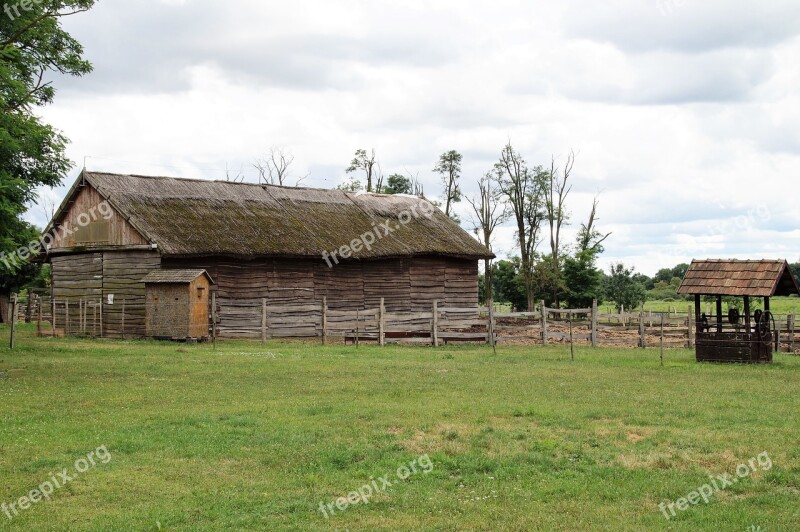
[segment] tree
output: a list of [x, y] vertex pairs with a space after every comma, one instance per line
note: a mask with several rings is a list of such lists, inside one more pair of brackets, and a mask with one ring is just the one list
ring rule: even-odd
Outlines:
[[458, 182], [461, 176], [461, 169], [462, 155], [455, 150], [451, 150], [442, 154], [433, 171], [440, 174], [442, 182], [445, 201], [445, 214], [449, 217], [453, 218], [458, 221], [452, 210], [453, 204], [461, 201], [462, 197], [462, 193]]
[[[12, 268], [8, 268], [5, 264], [0, 264], [0, 323], [6, 322], [5, 316], [10, 294], [17, 293], [41, 276], [41, 268], [40, 264], [25, 260], [21, 260], [16, 264], [12, 261], [8, 261]], [[39, 241], [41, 236], [40, 231], [29, 223], [15, 219], [13, 220], [15, 235], [13, 240], [15, 249], [22, 247], [28, 247], [30, 243]]]
[[391, 174], [387, 180], [387, 184], [382, 191], [385, 194], [412, 194], [413, 190], [413, 185], [411, 179], [400, 174]]
[[363, 190], [363, 186], [361, 182], [354, 177], [352, 175], [347, 182], [339, 184], [336, 188], [345, 192], [352, 193], [359, 192]]
[[799, 285], [800, 283], [800, 262], [798, 262], [790, 264], [790, 268], [798, 283]]
[[[575, 160], [575, 155], [572, 151], [568, 156], [563, 171], [559, 171], [555, 164], [555, 157], [551, 158], [551, 169], [546, 175], [546, 196], [545, 207], [549, 225], [551, 256], [550, 264], [553, 269], [553, 279], [560, 279], [561, 259], [560, 255], [561, 247], [560, 239], [562, 227], [568, 223], [569, 215], [566, 209], [566, 200], [572, 188], [568, 183]], [[552, 299], [556, 308], [559, 306], [559, 296], [558, 285], [553, 285], [552, 290]]]
[[606, 283], [605, 292], [608, 299], [614, 302], [619, 312], [622, 308], [629, 309], [633, 309], [637, 307], [646, 300], [646, 291], [644, 285], [634, 278], [634, 268], [626, 268], [622, 263], [612, 264], [610, 271], [610, 276], [606, 278]]
[[520, 266], [525, 283], [525, 289], [528, 301], [527, 310], [532, 312], [535, 306], [534, 265], [535, 251], [540, 241], [541, 226], [545, 218], [543, 207], [543, 178], [546, 174], [541, 167], [530, 169], [524, 159], [509, 142], [502, 150], [500, 160], [495, 167], [499, 189], [506, 199], [517, 226], [516, 236], [520, 250], [521, 258]]
[[563, 277], [566, 288], [566, 296], [567, 306], [571, 308], [588, 308], [596, 300], [602, 303], [603, 295], [603, 274], [596, 266], [597, 257], [605, 251], [602, 244], [612, 233], [603, 234], [595, 228], [597, 217], [598, 198], [595, 198], [587, 223], [582, 223], [577, 236], [577, 248], [574, 256], [564, 258]]
[[355, 153], [354, 159], [351, 161], [350, 166], [345, 170], [349, 175], [360, 170], [365, 172], [367, 183], [366, 192], [373, 192], [373, 181], [379, 168], [374, 148], [369, 155], [365, 149], [358, 149]]
[[523, 276], [520, 271], [521, 260], [517, 256], [510, 261], [506, 260], [501, 260], [494, 264], [492, 276], [494, 285], [493, 290], [494, 294], [493, 301], [504, 302], [510, 303], [515, 310], [522, 310], [526, 308], [528, 299], [525, 289]]
[[[65, 154], [67, 138], [51, 126], [42, 122], [36, 108], [53, 102], [56, 92], [51, 80], [53, 73], [81, 76], [91, 71], [92, 67], [82, 56], [84, 48], [61, 27], [61, 18], [91, 9], [95, 0], [51, 0], [46, 2], [22, 2], [14, 5], [6, 4], [0, 16], [0, 253], [11, 253], [20, 246], [27, 245], [32, 228], [19, 219], [34, 199], [37, 186], [58, 186], [73, 166]], [[0, 264], [0, 293], [8, 294], [10, 290], [20, 287], [28, 269], [37, 267], [26, 264], [9, 268]]]
[[[259, 183], [263, 183], [273, 185], [285, 186], [291, 175], [290, 168], [295, 159], [293, 154], [289, 151], [281, 147], [271, 146], [265, 159], [258, 159], [253, 163], [253, 167], [258, 171], [259, 177]], [[298, 186], [307, 176], [303, 176], [298, 179], [295, 186]]]
[[[508, 218], [508, 212], [505, 205], [501, 200], [501, 194], [495, 175], [489, 172], [478, 183], [479, 195], [475, 198], [467, 198], [475, 214], [474, 221], [480, 230], [482, 242], [488, 249], [492, 250], [492, 239], [495, 229]], [[485, 288], [484, 298], [487, 302], [492, 300], [492, 259], [485, 259]]]

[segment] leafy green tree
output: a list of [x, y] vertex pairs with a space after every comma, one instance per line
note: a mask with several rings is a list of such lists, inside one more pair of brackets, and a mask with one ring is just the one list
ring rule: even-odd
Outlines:
[[799, 285], [800, 283], [800, 262], [795, 262], [797, 263], [790, 264], [790, 268], [795, 278], [798, 282]]
[[[0, 14], [0, 253], [13, 254], [17, 248], [28, 245], [33, 229], [19, 219], [36, 196], [36, 188], [40, 186], [58, 186], [73, 166], [64, 153], [68, 139], [50, 125], [43, 123], [36, 109], [52, 102], [56, 92], [51, 80], [54, 74], [81, 76], [91, 71], [91, 64], [83, 58], [83, 47], [61, 27], [61, 18], [91, 9], [95, 0], [42, 0], [29, 2], [7, 3]], [[36, 267], [26, 262], [15, 263], [0, 264], [0, 294], [6, 294], [22, 285]]]
[[593, 250], [577, 251], [576, 256], [569, 256], [564, 259], [563, 271], [564, 283], [566, 287], [565, 300], [569, 308], [588, 308], [592, 306], [594, 300], [597, 300], [599, 305], [603, 300], [603, 288], [602, 284], [603, 278], [601, 272], [596, 266], [597, 252]]
[[527, 310], [527, 297], [525, 287], [525, 282], [521, 272], [521, 260], [516, 257], [511, 260], [501, 260], [496, 262], [493, 266], [493, 272], [494, 298], [495, 302], [509, 303], [517, 310]]
[[442, 180], [445, 203], [445, 214], [457, 221], [459, 221], [452, 211], [453, 204], [460, 202], [462, 198], [462, 194], [459, 183], [461, 172], [462, 155], [454, 149], [441, 155], [438, 162], [434, 168], [434, 172], [440, 174]]
[[639, 281], [634, 278], [634, 268], [627, 268], [621, 263], [611, 265], [610, 274], [605, 280], [605, 291], [607, 299], [614, 302], [618, 311], [623, 307], [628, 310], [636, 308], [646, 300], [646, 291], [644, 285]]
[[400, 174], [393, 174], [388, 177], [387, 184], [383, 189], [383, 194], [412, 194], [413, 190], [413, 186], [410, 179]]
[[336, 188], [345, 192], [354, 193], [361, 191], [364, 189], [361, 182], [355, 178], [351, 176], [347, 182], [339, 184]]

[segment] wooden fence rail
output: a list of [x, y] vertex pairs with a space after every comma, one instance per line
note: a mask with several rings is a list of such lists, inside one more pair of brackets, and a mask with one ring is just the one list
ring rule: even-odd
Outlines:
[[[523, 342], [527, 344], [580, 343], [596, 346], [656, 347], [662, 343], [668, 347], [693, 347], [695, 329], [693, 309], [687, 307], [685, 313], [648, 311], [609, 313], [599, 312], [597, 304], [583, 309], [551, 309], [541, 302], [536, 312], [498, 312], [485, 307], [442, 307], [435, 301], [427, 311], [411, 312], [391, 312], [381, 297], [378, 307], [352, 310], [330, 309], [326, 298], [321, 303], [271, 304], [267, 299], [241, 300], [215, 299], [214, 326], [217, 337], [267, 340], [271, 338], [321, 338], [324, 343], [336, 339], [346, 342], [374, 341], [382, 345], [389, 343], [419, 343], [437, 345], [463, 341], [491, 343]], [[105, 301], [100, 298], [53, 300], [46, 294], [31, 294], [25, 303], [17, 303], [14, 311], [18, 321], [36, 322], [39, 335], [135, 338], [143, 336], [145, 304], [142, 300]], [[781, 351], [793, 353], [800, 348], [795, 341], [795, 312], [789, 315], [776, 315], [776, 345]], [[20, 301], [16, 294], [11, 301]]]

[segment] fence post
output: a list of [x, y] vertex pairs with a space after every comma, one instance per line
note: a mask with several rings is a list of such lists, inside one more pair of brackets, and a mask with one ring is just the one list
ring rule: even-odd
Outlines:
[[378, 324], [379, 328], [379, 343], [380, 347], [385, 347], [385, 298], [381, 297], [380, 299], [379, 312]]
[[694, 323], [693, 310], [691, 306], [688, 307], [687, 317], [688, 339], [688, 348], [693, 350], [694, 346]]
[[620, 310], [621, 324], [624, 330], [628, 330], [627, 329], [625, 318], [625, 310], [624, 305], [620, 305]]
[[217, 317], [216, 292], [212, 292], [212, 341], [213, 349], [216, 350], [216, 325]]
[[11, 310], [10, 315], [11, 321], [10, 344], [10, 348], [12, 351], [15, 347], [15, 342], [16, 328], [17, 316], [18, 302], [17, 295], [13, 294], [11, 298]]
[[261, 330], [261, 341], [262, 345], [266, 343], [267, 337], [267, 299], [262, 297]]
[[591, 329], [591, 339], [592, 347], [597, 347], [598, 333], [598, 303], [595, 298], [592, 303]]
[[125, 312], [126, 300], [124, 299], [122, 300], [121, 319], [121, 336], [124, 341], [125, 338]]
[[642, 302], [640, 309], [639, 322], [640, 344], [640, 348], [646, 348], [646, 334], [644, 320], [644, 305]]
[[326, 346], [327, 340], [327, 313], [328, 309], [327, 302], [327, 296], [323, 296], [322, 303], [322, 344]]
[[69, 312], [69, 300], [65, 298], [65, 337], [70, 335], [69, 334], [70, 319]]
[[37, 328], [37, 337], [41, 337], [43, 336], [42, 331], [43, 313], [42, 304], [41, 300], [39, 300], [38, 305]]
[[30, 288], [27, 292], [27, 302], [25, 319], [25, 323], [31, 323], [32, 319], [33, 305], [33, 295]]
[[432, 308], [433, 313], [432, 318], [432, 342], [434, 347], [439, 347], [438, 332], [438, 300], [434, 300]]
[[573, 333], [572, 322], [572, 316], [573, 316], [572, 312], [569, 312], [568, 317], [569, 315], [569, 333], [570, 345], [571, 359], [573, 362], [575, 358], [574, 351]]
[[794, 344], [795, 326], [795, 322], [796, 316], [795, 311], [793, 308], [790, 320], [789, 337], [790, 353], [794, 354]]
[[664, 316], [662, 312], [661, 316], [660, 339], [660, 352], [661, 366], [664, 367]]
[[57, 306], [55, 297], [52, 297], [51, 303], [52, 309], [51, 319], [52, 335], [53, 339], [57, 336], [56, 329], [56, 312]]
[[101, 292], [101, 294], [99, 306], [99, 324], [100, 338], [103, 338], [103, 310], [104, 302], [103, 297]]
[[541, 299], [540, 305], [541, 303], [541, 312], [542, 318], [541, 316], [542, 322], [541, 320], [542, 328], [542, 337], [543, 345], [548, 345], [548, 337], [547, 314], [547, 309], [545, 305], [545, 301]]
[[494, 309], [494, 305], [493, 301], [489, 301], [487, 330], [488, 336], [487, 340], [492, 347], [495, 348], [495, 338]]
[[775, 351], [780, 354], [780, 346], [781, 328], [781, 324], [780, 320], [776, 320], [775, 343]]

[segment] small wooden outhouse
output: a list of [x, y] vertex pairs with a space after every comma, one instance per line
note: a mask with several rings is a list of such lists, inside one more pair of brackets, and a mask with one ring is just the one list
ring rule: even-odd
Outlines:
[[145, 285], [146, 299], [145, 319], [147, 338], [177, 340], [196, 339], [201, 340], [209, 338], [209, 293], [213, 281], [206, 271], [201, 269], [177, 269], [175, 270], [156, 270], [147, 275], [142, 281]]

